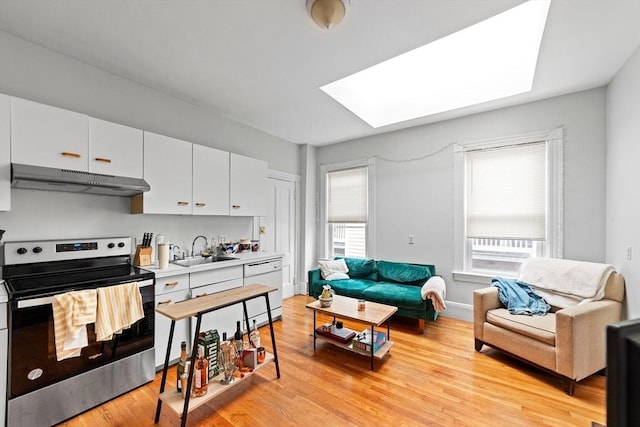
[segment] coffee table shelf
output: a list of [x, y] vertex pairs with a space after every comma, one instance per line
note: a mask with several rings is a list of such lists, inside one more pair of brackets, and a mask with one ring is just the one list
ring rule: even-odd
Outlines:
[[[325, 342], [329, 343], [336, 346], [367, 357], [371, 356], [370, 352], [361, 349], [355, 348], [352, 343], [342, 343], [333, 339], [316, 334], [316, 339]], [[392, 341], [386, 341], [378, 350], [373, 353], [373, 358], [380, 360], [389, 352], [391, 348], [395, 343]]]
[[[338, 295], [334, 295], [331, 307], [322, 307], [318, 300], [309, 303], [305, 306], [313, 311], [314, 318], [313, 323], [314, 351], [318, 339], [359, 354], [365, 355], [370, 357], [370, 364], [371, 370], [374, 370], [374, 359], [382, 359], [389, 351], [394, 344], [390, 339], [390, 330], [389, 323], [391, 316], [397, 312], [397, 307], [373, 302], [367, 302], [364, 310], [358, 310], [358, 300], [353, 298]], [[375, 352], [372, 350], [368, 352], [354, 347], [352, 343], [343, 343], [321, 335], [316, 333], [316, 323], [317, 313], [325, 314], [333, 317], [333, 319], [340, 318], [357, 321], [369, 325], [371, 329], [371, 337], [375, 336], [375, 327], [380, 326], [386, 323], [387, 329], [387, 340], [385, 344]]]

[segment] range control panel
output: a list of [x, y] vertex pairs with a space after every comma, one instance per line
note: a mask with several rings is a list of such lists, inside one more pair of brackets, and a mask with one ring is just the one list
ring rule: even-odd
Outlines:
[[130, 237], [117, 237], [113, 238], [107, 238], [64, 240], [32, 241], [18, 242], [6, 242], [4, 245], [4, 261], [6, 265], [22, 264], [38, 262], [45, 262], [122, 255], [129, 255], [132, 253]]

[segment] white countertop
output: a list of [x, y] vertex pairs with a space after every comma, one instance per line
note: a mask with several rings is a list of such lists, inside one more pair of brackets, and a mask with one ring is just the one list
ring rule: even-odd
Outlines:
[[159, 268], [158, 264], [143, 266], [141, 268], [154, 272], [157, 278], [169, 277], [181, 274], [185, 274], [197, 272], [242, 265], [258, 261], [281, 258], [285, 255], [283, 253], [263, 252], [246, 252], [248, 253], [231, 254], [227, 256], [237, 258], [233, 260], [213, 262], [187, 267], [169, 263], [168, 267], [164, 269]]

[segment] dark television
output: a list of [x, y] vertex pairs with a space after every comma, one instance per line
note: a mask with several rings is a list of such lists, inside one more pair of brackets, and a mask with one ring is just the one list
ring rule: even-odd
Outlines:
[[606, 399], [607, 407], [607, 427], [625, 427], [640, 426], [640, 319], [633, 319], [609, 325], [606, 333], [607, 351], [607, 385], [606, 389], [607, 395]]

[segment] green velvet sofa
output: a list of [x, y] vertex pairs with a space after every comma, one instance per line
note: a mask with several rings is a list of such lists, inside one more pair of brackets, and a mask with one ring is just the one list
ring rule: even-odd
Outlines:
[[421, 293], [422, 285], [431, 277], [435, 275], [435, 266], [431, 265], [412, 264], [379, 260], [335, 257], [338, 259], [343, 258], [349, 270], [348, 279], [334, 280], [323, 280], [320, 269], [313, 269], [308, 272], [309, 295], [317, 299], [323, 289], [323, 285], [329, 284], [336, 294], [369, 301], [391, 305], [398, 307], [397, 315], [419, 319], [420, 332], [424, 331], [425, 320], [435, 320], [438, 314], [434, 309], [431, 300], [423, 300]]

